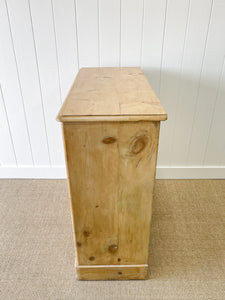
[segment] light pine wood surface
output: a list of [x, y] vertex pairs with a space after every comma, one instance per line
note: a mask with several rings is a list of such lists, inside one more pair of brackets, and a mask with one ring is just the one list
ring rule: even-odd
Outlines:
[[[143, 122], [128, 122], [64, 123], [63, 127], [71, 200], [73, 215], [77, 254], [77, 266], [112, 265], [148, 265], [148, 254], [154, 180], [160, 122]], [[95, 269], [79, 271], [79, 279], [86, 279], [89, 273], [91, 279], [101, 277]], [[121, 275], [116, 277], [114, 269], [102, 271], [103, 279], [120, 279]], [[141, 279], [146, 272], [138, 271], [135, 277], [133, 272], [130, 278]], [[122, 266], [118, 272], [125, 270], [125, 275], [130, 270], [135, 271]], [[130, 279], [124, 275], [123, 278]]]
[[105, 266], [101, 265], [99, 266], [95, 266], [94, 268], [91, 266], [77, 266], [76, 269], [77, 274], [77, 278], [81, 280], [118, 280], [147, 279], [148, 275], [148, 265], [119, 265], [117, 266], [113, 265]]
[[166, 113], [152, 90], [140, 68], [85, 68], [80, 71], [70, 92], [57, 118], [63, 122], [63, 132], [72, 211], [76, 246], [76, 267], [78, 278], [94, 280], [101, 279], [142, 279], [147, 278], [148, 264], [148, 252], [149, 248], [153, 193], [160, 126], [160, 121], [167, 117]]
[[140, 67], [117, 68], [109, 68], [82, 68], [79, 72], [58, 116], [58, 120], [66, 122], [87, 120], [88, 115], [92, 117], [90, 120], [106, 120], [105, 116], [109, 120], [114, 121], [123, 120], [123, 115], [126, 120], [136, 121], [142, 118], [155, 121], [166, 120], [167, 116], [166, 112], [157, 97], [141, 69]]

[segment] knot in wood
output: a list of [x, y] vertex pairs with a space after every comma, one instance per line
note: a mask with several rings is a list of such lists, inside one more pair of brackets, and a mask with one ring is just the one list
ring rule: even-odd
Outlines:
[[82, 243], [80, 242], [75, 243], [77, 244], [77, 247], [81, 247], [82, 245]]
[[118, 249], [118, 245], [114, 244], [113, 244], [111, 245], [110, 245], [108, 249], [110, 251], [108, 252], [115, 253]]
[[102, 142], [105, 144], [111, 144], [117, 141], [118, 140], [114, 137], [107, 137], [103, 138]]
[[85, 237], [89, 237], [90, 233], [88, 230], [84, 230], [83, 233], [83, 234]]
[[133, 143], [131, 148], [131, 152], [134, 154], [138, 154], [139, 153], [146, 147], [148, 140], [146, 136], [144, 135], [142, 136], [140, 136], [135, 139]]
[[94, 261], [96, 259], [94, 258], [96, 257], [93, 256], [89, 257], [90, 262], [91, 261]]

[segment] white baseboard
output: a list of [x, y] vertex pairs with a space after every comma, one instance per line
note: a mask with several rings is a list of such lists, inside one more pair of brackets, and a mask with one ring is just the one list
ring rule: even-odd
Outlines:
[[204, 166], [195, 167], [197, 166], [185, 167], [167, 167], [159, 166], [158, 168], [157, 166], [156, 177], [158, 179], [225, 179], [225, 166]]
[[[225, 179], [225, 166], [195, 167], [166, 167], [160, 166], [157, 167], [156, 176], [157, 179]], [[21, 178], [50, 179], [66, 179], [66, 170], [65, 166], [4, 166], [0, 166], [0, 178], [16, 178], [23, 179]]]
[[65, 179], [66, 177], [66, 170], [65, 166], [1, 166], [0, 169], [0, 178], [16, 178], [20, 179], [24, 178], [28, 178], [33, 179], [31, 178], [38, 179]]

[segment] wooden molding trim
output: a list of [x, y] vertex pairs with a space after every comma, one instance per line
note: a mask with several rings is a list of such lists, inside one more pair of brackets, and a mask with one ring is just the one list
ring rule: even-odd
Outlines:
[[93, 265], [89, 266], [89, 265], [85, 266], [77, 265], [76, 268], [76, 272], [79, 280], [118, 280], [139, 279], [148, 279], [148, 265], [146, 264], [143, 264], [139, 265]]

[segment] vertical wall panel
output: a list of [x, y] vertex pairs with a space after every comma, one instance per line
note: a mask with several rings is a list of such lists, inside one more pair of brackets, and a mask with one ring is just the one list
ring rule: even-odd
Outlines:
[[141, 66], [168, 113], [168, 121], [161, 124], [158, 165], [163, 169], [172, 168], [186, 170], [202, 168], [202, 175], [206, 168], [225, 170], [225, 141], [223, 132], [225, 127], [225, 29], [225, 2], [221, 0], [67, 0], [0, 0], [0, 85], [1, 89], [0, 100], [0, 137], [2, 141], [0, 152], [1, 173], [9, 165], [10, 173], [13, 166], [26, 170], [50, 170], [50, 174], [64, 165], [63, 145], [60, 124], [55, 120], [59, 109], [80, 67], [116, 66]]
[[161, 124], [161, 137], [159, 150], [158, 163], [162, 165], [170, 164], [171, 158], [172, 136], [172, 132], [174, 128], [176, 107], [179, 95], [180, 79], [180, 75], [185, 44], [190, 4], [190, 0], [169, 0], [168, 2], [165, 32], [163, 49], [162, 62], [160, 81], [160, 89], [159, 91], [160, 99], [165, 107], [169, 116], [168, 121]]
[[225, 60], [223, 63], [223, 68], [216, 98], [215, 108], [213, 112], [212, 121], [208, 139], [206, 153], [204, 159], [204, 165], [225, 165], [225, 133], [224, 135], [225, 127]]
[[175, 126], [173, 136], [171, 156], [172, 165], [185, 165], [188, 154], [189, 143], [191, 136], [192, 124], [194, 117], [196, 100], [198, 95], [199, 83], [201, 75], [206, 44], [207, 40], [212, 3], [212, 0], [200, 0], [198, 1], [191, 1], [189, 21], [187, 30], [187, 34], [182, 67], [180, 86], [179, 97], [176, 111]]
[[75, 5], [74, 0], [63, 0], [65, 1], [57, 0], [52, 0], [53, 7], [53, 11], [55, 27], [56, 39], [57, 52], [58, 56], [59, 72], [60, 83], [61, 89], [61, 94], [63, 100], [66, 96], [78, 71], [78, 64], [77, 41]]
[[0, 76], [2, 91], [4, 97], [6, 110], [8, 117], [11, 132], [15, 149], [17, 162], [22, 165], [32, 165], [33, 163], [30, 141], [28, 132], [27, 121], [24, 108], [23, 97], [21, 92], [21, 88], [18, 76], [18, 70], [15, 55], [14, 47], [11, 34], [11, 30], [8, 18], [8, 13], [7, 8], [4, 1], [0, 1]]
[[77, 19], [78, 37], [79, 61], [79, 67], [93, 67], [99, 66], [100, 61], [99, 54], [99, 33], [98, 12], [99, 14], [98, 0], [75, 0], [76, 4]]
[[60, 165], [64, 163], [64, 159], [60, 126], [60, 124], [56, 122], [56, 115], [61, 105], [60, 94], [59, 78], [57, 61], [53, 19], [51, 1], [49, 0], [38, 0], [40, 1], [31, 0], [30, 2], [32, 23], [33, 24], [34, 36], [37, 53], [38, 65], [40, 77], [41, 89], [43, 97], [44, 108], [46, 119], [47, 131], [49, 146], [51, 163], [54, 165]]
[[120, 60], [120, 0], [113, 0], [115, 1], [107, 0], [99, 0], [99, 29], [100, 51], [100, 66], [119, 66]]
[[1, 142], [0, 151], [0, 165], [15, 165], [17, 164], [12, 142], [10, 129], [7, 116], [7, 111], [6, 113], [4, 101], [2, 93], [1, 86], [0, 87], [0, 138]]
[[167, 0], [157, 0], [159, 1], [151, 0], [144, 0], [144, 10], [143, 31], [142, 52], [142, 56], [141, 65], [144, 70], [145, 74], [149, 80], [153, 88], [159, 96], [159, 86], [160, 78], [161, 62], [162, 52], [164, 36], [164, 30], [166, 18], [167, 4]]
[[[45, 119], [42, 100], [40, 89], [35, 51], [32, 32], [32, 28], [30, 20], [29, 7], [27, 0], [22, 0], [18, 2], [17, 0], [7, 0], [13, 40], [14, 42], [15, 52], [18, 68], [18, 70], [23, 97], [27, 120], [34, 162], [37, 165], [49, 165], [49, 153], [46, 132]], [[23, 40], [21, 40], [21, 36], [23, 36]]]
[[121, 66], [140, 66], [141, 54], [142, 41], [143, 15], [143, 0], [122, 0], [121, 3]]
[[203, 163], [207, 142], [215, 101], [222, 71], [225, 49], [225, 1], [215, 0], [213, 5], [212, 16], [208, 37], [205, 53], [199, 89], [197, 99], [196, 111], [192, 126], [192, 137], [191, 135], [188, 163], [190, 165], [202, 165]]

